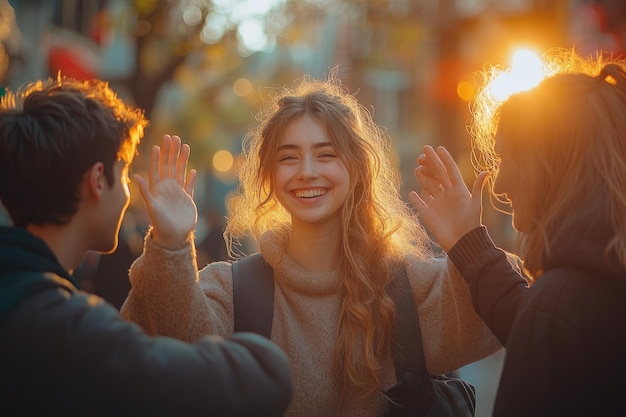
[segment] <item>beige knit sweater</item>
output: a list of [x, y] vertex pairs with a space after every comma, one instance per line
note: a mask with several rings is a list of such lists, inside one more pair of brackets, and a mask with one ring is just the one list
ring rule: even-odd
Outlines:
[[[264, 258], [273, 267], [275, 280], [274, 310], [271, 339], [283, 349], [290, 359], [293, 384], [293, 396], [286, 417], [380, 417], [384, 412], [386, 404], [382, 394], [364, 399], [355, 392], [341, 396], [331, 373], [340, 302], [340, 283], [337, 273], [329, 272], [320, 273], [306, 270], [285, 254], [275, 236], [266, 232], [259, 247]], [[152, 335], [167, 335], [190, 342], [205, 334], [229, 335], [233, 330], [232, 278], [230, 262], [219, 262], [209, 264], [197, 273], [193, 245], [174, 251], [164, 249], [147, 237], [143, 255], [135, 261], [130, 270], [132, 289], [122, 308], [122, 316], [138, 323]], [[450, 261], [442, 260], [427, 263], [408, 258], [407, 271], [418, 308], [427, 366], [432, 375], [444, 373], [485, 357], [502, 347], [473, 310], [467, 285]], [[391, 360], [383, 373], [383, 390], [395, 384], [395, 372]]]

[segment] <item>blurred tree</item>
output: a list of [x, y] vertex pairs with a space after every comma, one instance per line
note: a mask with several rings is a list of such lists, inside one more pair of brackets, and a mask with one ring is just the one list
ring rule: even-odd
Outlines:
[[[16, 23], [14, 11], [7, 0], [0, 0], [0, 79], [3, 85], [8, 72], [11, 52], [16, 48], [17, 39], [16, 38], [17, 33], [16, 29]], [[0, 92], [1, 97], [4, 93], [4, 88]]]
[[[132, 0], [135, 17], [129, 21], [136, 48], [135, 60], [132, 73], [120, 81], [131, 94], [137, 105], [145, 109], [150, 117], [161, 87], [176, 76], [186, 77], [182, 72], [189, 71], [194, 72], [196, 88], [203, 89], [203, 99], [216, 100], [220, 95], [218, 89], [222, 85], [230, 85], [243, 74], [244, 60], [253, 61], [250, 56], [267, 46], [270, 50], [278, 43], [297, 43], [301, 38], [284, 34], [294, 27], [293, 22], [315, 21], [315, 16], [319, 16], [325, 1], [315, 0], [302, 1], [278, 0], [260, 2], [253, 0], [218, 2], [207, 0], [170, 1], [166, 0]], [[265, 38], [265, 45], [249, 45], [256, 40], [257, 44]], [[303, 31], [303, 37], [313, 33]], [[200, 70], [202, 75], [197, 77]]]
[[[307, 45], [319, 30], [309, 30], [320, 24], [324, 15], [322, 11], [323, 4], [318, 0], [303, 1], [275, 0], [268, 2], [247, 1], [217, 2], [206, 0], [173, 2], [165, 0], [135, 0], [131, 10], [135, 15], [129, 28], [135, 40], [136, 54], [132, 72], [114, 81], [120, 89], [127, 91], [137, 105], [145, 109], [157, 132], [177, 132], [194, 146], [193, 163], [211, 172], [211, 157], [218, 149], [226, 149], [236, 154], [240, 152], [242, 136], [254, 121], [254, 113], [264, 106], [268, 94], [281, 85], [291, 83], [305, 73], [310, 73], [308, 65], [298, 66], [298, 50], [310, 62], [317, 52], [332, 50], [332, 45]], [[147, 137], [143, 146], [148, 146], [159, 137]], [[249, 25], [260, 24], [261, 30], [250, 32]], [[263, 9], [254, 10], [261, 2], [266, 4]], [[265, 45], [257, 44], [265, 38]]]

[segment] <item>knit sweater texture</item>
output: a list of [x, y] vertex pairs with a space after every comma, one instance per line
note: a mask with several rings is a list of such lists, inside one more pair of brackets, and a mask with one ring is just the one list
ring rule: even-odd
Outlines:
[[[381, 393], [365, 398], [356, 390], [341, 393], [331, 372], [341, 303], [341, 278], [337, 272], [314, 272], [306, 270], [287, 255], [278, 237], [268, 231], [260, 241], [260, 252], [275, 273], [274, 308], [271, 339], [285, 351], [290, 360], [293, 385], [293, 393], [286, 417], [377, 417], [385, 414], [386, 400]], [[148, 234], [145, 240], [144, 252], [131, 267], [130, 274], [132, 289], [121, 310], [124, 317], [140, 324], [148, 333], [172, 336], [188, 342], [207, 334], [229, 335], [234, 331], [231, 263], [227, 262], [213, 262], [197, 272], [193, 242], [180, 250], [168, 250], [155, 243]], [[419, 315], [427, 367], [431, 374], [445, 373], [488, 356], [502, 347], [473, 309], [468, 285], [451, 262], [444, 258], [426, 262], [408, 257], [406, 267]], [[396, 382], [393, 360], [389, 360], [382, 373], [382, 390], [386, 390]]]

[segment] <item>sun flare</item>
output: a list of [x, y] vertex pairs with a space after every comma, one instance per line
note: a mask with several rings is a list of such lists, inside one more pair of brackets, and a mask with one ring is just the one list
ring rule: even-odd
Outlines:
[[511, 63], [511, 68], [502, 72], [496, 77], [492, 81], [489, 87], [491, 93], [497, 100], [502, 101], [515, 93], [531, 89], [541, 82], [545, 77], [546, 74], [544, 66], [539, 56], [527, 49], [520, 49], [514, 53]]

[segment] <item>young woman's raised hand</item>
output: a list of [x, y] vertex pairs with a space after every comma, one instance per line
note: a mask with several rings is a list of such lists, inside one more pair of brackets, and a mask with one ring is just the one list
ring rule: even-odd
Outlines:
[[155, 145], [152, 149], [149, 171], [149, 184], [141, 176], [135, 175], [141, 195], [146, 205], [152, 228], [152, 237], [161, 245], [168, 248], [176, 248], [181, 246], [195, 228], [197, 221], [197, 208], [193, 199], [193, 193], [197, 171], [191, 169], [187, 177], [187, 168], [190, 151], [189, 144], [182, 144], [179, 136], [164, 135], [161, 147]]
[[413, 172], [422, 189], [420, 195], [415, 191], [409, 192], [409, 200], [414, 207], [424, 224], [444, 250], [449, 250], [464, 234], [481, 225], [482, 202], [481, 198], [482, 188], [487, 177], [488, 172], [481, 172], [475, 179], [471, 195], [464, 181], [458, 167], [449, 153], [442, 145], [435, 150], [427, 144], [424, 148], [424, 153], [417, 158], [418, 166]]

